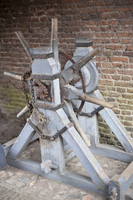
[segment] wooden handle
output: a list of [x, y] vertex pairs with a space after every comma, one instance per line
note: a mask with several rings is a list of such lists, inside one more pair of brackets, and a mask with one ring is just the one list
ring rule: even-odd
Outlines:
[[93, 50], [86, 55], [78, 61], [71, 66], [71, 68], [77, 71], [78, 71], [84, 66], [95, 56], [96, 56], [97, 53], [98, 55], [99, 50], [97, 49], [95, 49]]
[[85, 101], [93, 103], [98, 105], [112, 109], [114, 106], [114, 105], [108, 102], [98, 99], [94, 97], [89, 96], [84, 93], [80, 96], [81, 101], [82, 100], [86, 100]]
[[4, 72], [4, 75], [14, 78], [18, 80], [23, 80], [22, 76], [11, 73], [7, 72]]
[[85, 101], [99, 105], [105, 107], [112, 109], [114, 106], [114, 105], [108, 102], [104, 101], [100, 99], [98, 99], [94, 97], [88, 95], [83, 92], [81, 92], [76, 88], [75, 87], [68, 84], [69, 85], [64, 86], [67, 87], [69, 89], [78, 96], [79, 96], [80, 99]]

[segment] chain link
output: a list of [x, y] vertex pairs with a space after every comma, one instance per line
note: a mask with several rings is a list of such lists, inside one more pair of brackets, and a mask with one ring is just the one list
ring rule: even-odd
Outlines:
[[27, 71], [23, 74], [22, 79], [23, 77], [22, 83], [22, 87], [25, 97], [26, 103], [30, 110], [31, 110], [33, 106], [32, 105], [29, 99], [28, 94], [26, 87], [26, 80], [30, 77], [31, 73], [31, 69], [30, 71]]
[[31, 77], [30, 82], [30, 90], [32, 102], [32, 106], [34, 106], [35, 100], [34, 90], [33, 85], [33, 79]]

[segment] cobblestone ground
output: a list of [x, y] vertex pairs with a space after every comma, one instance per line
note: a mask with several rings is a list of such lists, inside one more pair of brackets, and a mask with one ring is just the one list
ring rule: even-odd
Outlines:
[[[86, 192], [80, 189], [77, 189], [67, 185], [63, 184], [50, 180], [48, 180], [43, 177], [27, 172], [22, 171], [22, 170], [7, 166], [5, 170], [0, 171], [0, 200], [22, 200], [20, 199], [27, 200], [105, 200], [104, 197], [91, 193]], [[110, 159], [97, 156], [96, 157], [96, 158], [102, 166], [104, 170], [108, 175], [110, 177], [111, 177], [115, 174], [119, 174], [128, 166], [126, 165], [128, 164], [117, 161], [113, 161]], [[85, 170], [83, 169], [81, 165], [78, 161], [77, 158], [73, 158], [72, 160], [68, 162], [67, 167], [71, 170], [77, 172], [81, 172], [82, 174], [86, 174]], [[36, 153], [34, 153], [34, 158], [37, 159], [35, 160], [40, 159], [38, 155], [39, 153], [37, 149], [37, 142], [33, 144], [24, 152], [22, 156], [32, 158], [33, 153], [36, 149]], [[125, 199], [132, 200], [133, 200], [133, 196], [131, 193], [129, 198], [129, 196]]]
[[55, 182], [33, 174], [16, 169], [11, 167], [6, 167], [8, 168], [4, 171], [0, 171], [0, 200], [8, 200], [6, 199], [13, 200], [19, 200], [23, 199], [28, 200], [75, 200], [95, 200], [93, 199], [101, 200], [105, 198], [100, 197], [100, 196], [88, 193], [83, 191], [79, 189], [73, 188], [67, 185]]

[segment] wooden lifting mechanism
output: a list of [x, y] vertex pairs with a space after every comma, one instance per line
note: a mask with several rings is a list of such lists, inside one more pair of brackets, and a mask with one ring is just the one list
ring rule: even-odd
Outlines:
[[[55, 17], [52, 21], [52, 26], [51, 43], [49, 47], [45, 48], [30, 48], [27, 42], [20, 31], [16, 34], [28, 55], [31, 61], [31, 69], [22, 76], [7, 72], [3, 74], [14, 78], [23, 82], [23, 89], [25, 93], [27, 106], [16, 116], [19, 118], [32, 109], [32, 113], [17, 139], [14, 139], [0, 146], [0, 167], [4, 168], [6, 164], [37, 174], [39, 174], [47, 178], [59, 181], [77, 187], [104, 195], [107, 199], [124, 200], [126, 191], [133, 182], [133, 140], [128, 134], [126, 130], [121, 123], [112, 110], [113, 106], [111, 103], [105, 101], [97, 87], [98, 81], [98, 69], [93, 59], [99, 50], [92, 48], [92, 41], [88, 38], [80, 38], [76, 40], [76, 49], [73, 56], [65, 65], [63, 70], [61, 70], [61, 65], [59, 61], [59, 54], [69, 58], [65, 53], [58, 51], [58, 23]], [[117, 177], [109, 178], [96, 159], [94, 154], [100, 155], [129, 163], [129, 166]], [[123, 147], [123, 151], [108, 145], [100, 144], [99, 139], [97, 113], [99, 113], [111, 129]], [[26, 159], [22, 159], [21, 155], [30, 142], [39, 138], [41, 153], [41, 163]], [[67, 170], [66, 165], [67, 161], [73, 158], [75, 155], [88, 173], [87, 177], [77, 174]], [[28, 96], [26, 92], [25, 83], [28, 83], [31, 96], [31, 101], [29, 101]], [[71, 153], [65, 159], [65, 151], [71, 148]]]

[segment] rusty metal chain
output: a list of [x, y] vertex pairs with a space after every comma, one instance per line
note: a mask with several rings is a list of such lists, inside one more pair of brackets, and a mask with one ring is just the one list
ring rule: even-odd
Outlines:
[[32, 105], [29, 99], [26, 87], [26, 80], [30, 77], [31, 73], [31, 69], [30, 71], [26, 71], [22, 76], [23, 80], [22, 81], [22, 87], [25, 97], [26, 103], [30, 110], [32, 109]]
[[33, 84], [33, 79], [31, 77], [30, 82], [30, 90], [32, 102], [32, 106], [34, 106], [35, 100], [34, 90], [33, 86], [34, 82]]

